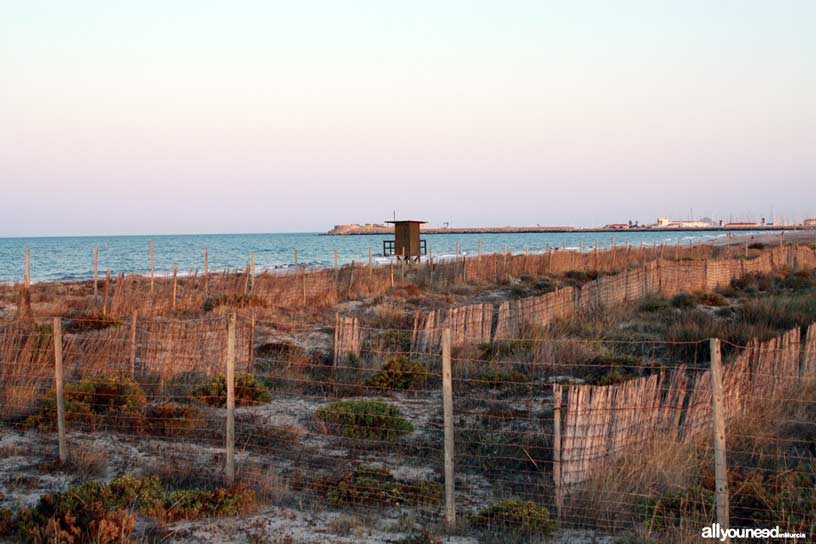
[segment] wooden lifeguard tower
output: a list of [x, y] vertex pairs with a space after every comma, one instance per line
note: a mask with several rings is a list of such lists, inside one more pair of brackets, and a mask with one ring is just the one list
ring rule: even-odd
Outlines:
[[383, 240], [383, 256], [395, 256], [399, 259], [412, 260], [419, 261], [420, 257], [427, 254], [426, 240], [420, 238], [420, 225], [427, 223], [426, 221], [408, 220], [395, 220], [386, 222], [394, 225], [395, 235], [395, 240]]

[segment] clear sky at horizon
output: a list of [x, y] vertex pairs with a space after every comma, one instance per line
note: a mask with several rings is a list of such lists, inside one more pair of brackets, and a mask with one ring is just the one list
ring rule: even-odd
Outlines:
[[791, 219], [816, 216], [816, 33], [816, 1], [650, 0], [547, 2], [444, 1], [268, 2], [269, 1], [3, 1], [0, 19], [0, 236], [104, 234], [321, 231], [337, 223], [383, 221], [395, 213], [455, 226], [548, 225], [596, 225], [632, 219], [651, 223], [659, 216], [749, 219], [774, 214]]

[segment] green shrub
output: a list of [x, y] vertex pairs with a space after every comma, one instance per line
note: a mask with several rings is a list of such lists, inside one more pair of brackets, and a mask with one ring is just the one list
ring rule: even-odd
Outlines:
[[650, 295], [641, 300], [638, 306], [638, 310], [641, 312], [657, 312], [665, 310], [669, 307], [669, 302], [665, 299], [659, 296], [654, 295]]
[[35, 507], [21, 510], [12, 515], [9, 511], [0, 511], [0, 537], [16, 537], [17, 541], [49, 542], [102, 543], [128, 542], [135, 527], [135, 511], [168, 522], [185, 519], [192, 520], [206, 517], [233, 516], [255, 509], [257, 502], [255, 493], [243, 483], [228, 488], [198, 489], [166, 492], [156, 477], [137, 479], [125, 476], [106, 484], [95, 481], [86, 482], [66, 492], [42, 497]]
[[[236, 406], [249, 406], [266, 403], [272, 401], [272, 396], [268, 388], [260, 382], [256, 381], [254, 375], [244, 374], [235, 374], [234, 390]], [[192, 390], [191, 395], [208, 405], [222, 407], [226, 406], [227, 389], [225, 376], [220, 375], [215, 377], [208, 383]]]
[[557, 526], [556, 522], [550, 518], [550, 514], [547, 508], [538, 505], [531, 501], [506, 500], [497, 503], [476, 513], [468, 514], [468, 520], [473, 526], [490, 529], [498, 528], [513, 529], [519, 532], [530, 534], [548, 535], [554, 532]]
[[800, 295], [766, 297], [750, 299], [736, 310], [736, 320], [740, 323], [770, 329], [769, 333], [786, 331], [795, 327], [806, 326], [816, 320], [816, 293], [804, 296]]
[[188, 436], [197, 429], [203, 427], [205, 423], [205, 417], [203, 412], [199, 407], [173, 402], [168, 402], [149, 406], [144, 410], [144, 422], [146, 433], [161, 436]]
[[367, 386], [376, 388], [389, 389], [411, 389], [425, 386], [429, 381], [431, 374], [426, 365], [414, 361], [410, 361], [406, 356], [401, 356], [385, 363], [381, 370], [374, 374], [366, 383]]
[[594, 270], [572, 270], [564, 272], [563, 276], [568, 283], [574, 286], [579, 286], [594, 280], [598, 278], [598, 271]]
[[351, 504], [370, 504], [386, 506], [419, 505], [433, 505], [441, 503], [443, 495], [442, 487], [438, 484], [426, 481], [410, 482], [400, 481], [394, 478], [388, 470], [369, 467], [360, 467], [354, 471], [346, 475], [333, 485], [328, 494], [329, 501], [336, 506]]
[[194, 520], [204, 518], [235, 516], [251, 511], [257, 506], [257, 499], [254, 491], [245, 483], [240, 483], [228, 488], [218, 488], [214, 490], [201, 489], [179, 490], [168, 493], [159, 507], [145, 511], [145, 514], [160, 519], [165, 522], [171, 522], [181, 520]]
[[538, 294], [543, 294], [551, 292], [555, 290], [554, 284], [548, 279], [541, 279], [536, 281], [534, 285], [535, 289], [540, 293]]
[[645, 501], [642, 507], [644, 511], [643, 517], [647, 522], [647, 530], [659, 533], [680, 527], [685, 523], [692, 523], [701, 525], [711, 521], [711, 510], [709, 505], [716, 503], [713, 490], [702, 486], [698, 483], [687, 487], [681, 491], [666, 493], [656, 498], [650, 498]]
[[720, 294], [716, 293], [705, 292], [697, 292], [693, 295], [695, 302], [702, 305], [719, 307], [728, 304], [724, 297]]
[[816, 288], [816, 273], [811, 270], [803, 270], [801, 271], [789, 271], [779, 281], [781, 287], [792, 290], [803, 290]]
[[370, 400], [348, 400], [334, 402], [325, 407], [318, 409], [315, 414], [317, 418], [326, 424], [330, 432], [351, 438], [359, 438], [381, 440], [394, 440], [400, 436], [414, 431], [414, 426], [402, 417], [399, 409], [385, 402]]
[[693, 308], [696, 304], [694, 299], [690, 294], [686, 293], [680, 293], [671, 298], [671, 305], [676, 308], [685, 309]]
[[520, 285], [515, 285], [511, 287], [510, 294], [511, 298], [521, 298], [527, 296], [528, 290], [524, 286]]
[[[145, 394], [138, 384], [126, 378], [97, 377], [84, 379], [75, 383], [66, 383], [64, 389], [66, 423], [70, 426], [75, 426], [94, 432], [102, 429], [133, 430], [142, 430], [143, 424], [142, 409], [146, 401]], [[56, 427], [56, 394], [52, 389], [40, 402], [38, 413], [25, 420], [28, 427], [38, 427], [42, 430], [50, 430]]]
[[491, 388], [495, 388], [507, 385], [515, 385], [527, 383], [530, 381], [528, 376], [520, 372], [512, 370], [510, 371], [502, 371], [491, 367], [490, 369], [480, 374], [476, 381]]
[[761, 273], [757, 272], [753, 272], [737, 278], [732, 279], [731, 284], [731, 288], [736, 291], [741, 291], [750, 293], [771, 291], [774, 288], [776, 280], [774, 275]]

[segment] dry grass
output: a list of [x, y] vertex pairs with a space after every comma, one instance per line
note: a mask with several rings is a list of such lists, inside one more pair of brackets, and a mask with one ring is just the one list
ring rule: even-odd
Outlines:
[[83, 480], [102, 477], [106, 472], [108, 464], [108, 458], [106, 452], [100, 449], [87, 446], [70, 447], [66, 468], [77, 475]]
[[290, 489], [288, 481], [277, 474], [272, 467], [252, 464], [239, 467], [237, 477], [239, 482], [245, 483], [250, 489], [254, 490], [258, 499], [265, 503], [279, 505], [285, 502], [291, 495]]

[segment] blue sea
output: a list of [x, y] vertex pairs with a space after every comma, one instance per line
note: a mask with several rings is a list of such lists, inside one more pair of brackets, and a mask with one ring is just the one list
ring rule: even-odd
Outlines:
[[[255, 255], [256, 271], [287, 269], [294, 265], [294, 250], [298, 251], [298, 264], [314, 267], [331, 267], [334, 263], [334, 251], [338, 250], [340, 263], [367, 262], [370, 247], [378, 263], [387, 260], [382, 257], [383, 240], [393, 238], [385, 235], [322, 236], [316, 233], [272, 233], [268, 234], [233, 234], [0, 238], [0, 283], [23, 282], [25, 248], [31, 249], [31, 281], [80, 280], [93, 278], [93, 248], [99, 246], [100, 276], [106, 271], [144, 274], [149, 273], [149, 240], [154, 240], [156, 274], [171, 274], [175, 264], [181, 273], [188, 274], [203, 270], [203, 249], [208, 247], [210, 272], [245, 269], [251, 254]], [[463, 254], [475, 255], [481, 239], [483, 253], [503, 252], [505, 247], [512, 253], [545, 252], [548, 246], [562, 250], [578, 250], [583, 242], [583, 251], [590, 251], [596, 242], [601, 247], [620, 246], [659, 243], [675, 244], [679, 240], [682, 244], [710, 242], [728, 235], [725, 231], [703, 232], [674, 231], [670, 232], [539, 233], [443, 234], [422, 235], [432, 248], [435, 259], [455, 255], [457, 240]]]

